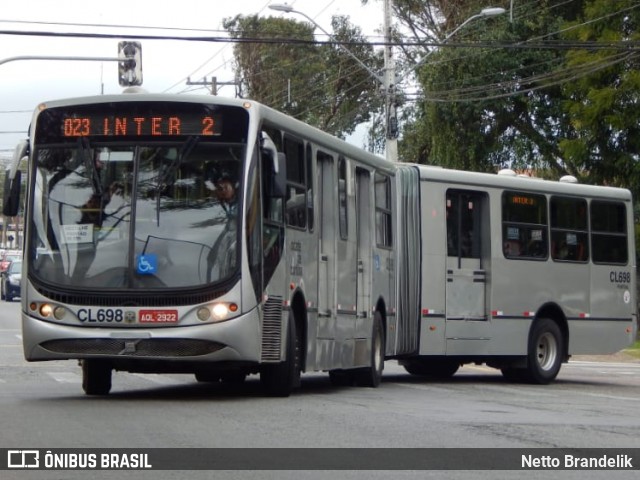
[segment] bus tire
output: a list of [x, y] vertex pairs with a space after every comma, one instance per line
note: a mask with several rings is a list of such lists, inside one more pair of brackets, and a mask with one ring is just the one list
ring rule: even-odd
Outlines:
[[82, 386], [86, 395], [106, 395], [110, 392], [112, 384], [112, 367], [108, 362], [98, 359], [84, 359], [82, 362]]
[[533, 325], [530, 335], [528, 349], [528, 364], [525, 375], [525, 380], [531, 383], [540, 384], [547, 384], [554, 380], [558, 374], [564, 357], [563, 348], [563, 336], [561, 331], [557, 324], [553, 320], [546, 318], [540, 318]]
[[509, 367], [501, 368], [501, 372], [505, 380], [512, 383], [520, 383], [526, 380], [527, 374], [527, 370], [522, 368]]
[[202, 383], [216, 383], [220, 381], [220, 374], [207, 371], [195, 371], [195, 377], [196, 381]]
[[375, 388], [378, 387], [381, 381], [384, 368], [385, 352], [385, 339], [381, 317], [378, 311], [374, 315], [371, 341], [370, 366], [356, 370], [355, 375], [356, 383], [360, 386]]
[[301, 362], [300, 342], [297, 336], [294, 314], [290, 313], [288, 321], [287, 334], [286, 358], [284, 362], [273, 364], [263, 366], [260, 375], [260, 380], [268, 396], [276, 397], [288, 397], [294, 389], [298, 388], [300, 384]]
[[329, 375], [330, 383], [334, 386], [353, 386], [355, 383], [355, 377], [353, 371], [345, 370], [330, 370]]
[[247, 375], [243, 372], [232, 372], [230, 373], [225, 373], [220, 376], [220, 380], [223, 384], [231, 386], [237, 386], [242, 385], [245, 381]]
[[406, 361], [403, 365], [406, 371], [412, 375], [419, 376], [430, 377], [443, 380], [452, 377], [458, 370], [460, 366], [459, 362], [455, 360], [446, 358], [442, 359], [435, 359], [417, 359]]

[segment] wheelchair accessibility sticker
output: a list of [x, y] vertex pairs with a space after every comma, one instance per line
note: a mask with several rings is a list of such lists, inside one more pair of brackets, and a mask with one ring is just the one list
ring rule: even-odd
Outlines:
[[137, 268], [137, 273], [143, 275], [151, 275], [157, 273], [157, 255], [153, 254], [147, 254], [143, 255], [139, 255], [136, 262]]

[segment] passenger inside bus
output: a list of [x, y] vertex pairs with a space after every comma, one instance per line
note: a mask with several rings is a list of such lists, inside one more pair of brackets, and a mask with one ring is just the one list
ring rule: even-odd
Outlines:
[[236, 188], [231, 179], [227, 176], [223, 176], [218, 181], [216, 185], [216, 189], [214, 193], [220, 204], [229, 218], [235, 218], [237, 215], [237, 199]]
[[215, 183], [214, 195], [226, 215], [226, 222], [223, 230], [214, 243], [208, 255], [207, 282], [212, 281], [212, 272], [214, 267], [218, 268], [217, 278], [224, 278], [235, 268], [237, 251], [236, 252], [237, 232], [237, 187], [228, 175], [222, 175]]

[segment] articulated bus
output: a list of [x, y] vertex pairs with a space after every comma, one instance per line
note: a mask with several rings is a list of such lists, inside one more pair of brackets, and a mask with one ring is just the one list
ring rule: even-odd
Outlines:
[[391, 163], [256, 102], [216, 97], [130, 93], [41, 103], [34, 114], [29, 138], [18, 146], [6, 178], [3, 212], [11, 217], [20, 209], [20, 159], [28, 158], [22, 297], [23, 347], [27, 361], [80, 359], [83, 389], [90, 396], [110, 393], [113, 371], [152, 373], [187, 373], [204, 382], [240, 382], [257, 373], [268, 395], [287, 396], [300, 385], [301, 372], [325, 371], [333, 384], [378, 387], [386, 359], [396, 359], [411, 375], [450, 377], [465, 363], [484, 363], [500, 369], [508, 380], [547, 383], [555, 378], [562, 364], [575, 354], [616, 352], [632, 342], [636, 335], [635, 254], [631, 195], [628, 190], [450, 170], [403, 163]]

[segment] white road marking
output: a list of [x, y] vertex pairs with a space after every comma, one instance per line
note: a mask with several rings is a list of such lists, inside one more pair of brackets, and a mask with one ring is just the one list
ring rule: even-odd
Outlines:
[[133, 373], [132, 375], [146, 380], [156, 384], [165, 385], [173, 385], [184, 384], [185, 382], [175, 378], [160, 374], [149, 374]]
[[71, 372], [48, 372], [46, 373], [56, 381], [60, 383], [75, 383], [73, 384], [81, 383], [81, 375]]

